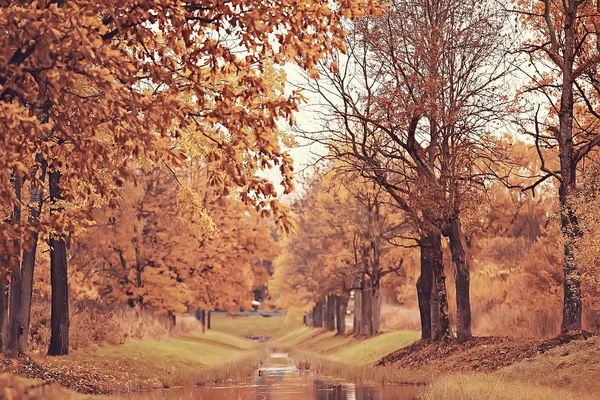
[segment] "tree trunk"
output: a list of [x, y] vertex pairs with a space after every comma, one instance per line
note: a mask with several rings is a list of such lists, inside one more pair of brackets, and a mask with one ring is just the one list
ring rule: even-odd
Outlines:
[[0, 284], [0, 350], [4, 353], [7, 347], [8, 331], [8, 311], [9, 303], [8, 292], [8, 288], [5, 284]]
[[208, 311], [207, 314], [207, 329], [211, 330], [211, 311]]
[[315, 319], [315, 327], [323, 327], [324, 317], [324, 301], [320, 301], [316, 303], [314, 315]]
[[372, 310], [373, 308], [372, 317], [372, 334], [375, 335], [381, 332], [381, 311], [382, 301], [380, 287], [380, 281], [378, 278], [377, 281], [373, 283], [372, 298]]
[[206, 331], [206, 312], [203, 310], [201, 310], [200, 313], [200, 320], [202, 328], [202, 333], [204, 334]]
[[362, 320], [361, 335], [373, 336], [373, 292], [372, 283], [371, 279], [364, 279], [361, 286], [362, 294], [361, 302], [362, 304]]
[[332, 331], [336, 329], [336, 325], [335, 321], [336, 311], [337, 296], [333, 295], [330, 295], [327, 297], [326, 310], [325, 326], [327, 330]]
[[336, 325], [337, 335], [344, 335], [346, 331], [346, 313], [347, 307], [349, 300], [349, 298], [343, 295], [338, 297], [336, 307]]
[[35, 261], [37, 249], [39, 216], [41, 212], [42, 201], [41, 196], [41, 192], [35, 185], [31, 185], [31, 209], [28, 224], [29, 224], [26, 241], [23, 251], [23, 256], [21, 272], [21, 284], [19, 306], [17, 318], [20, 329], [19, 330], [18, 346], [20, 352], [24, 353], [27, 349], [28, 336], [30, 325], [30, 317], [33, 287]]
[[20, 227], [21, 221], [21, 208], [20, 204], [21, 198], [21, 181], [19, 175], [15, 173], [12, 178], [12, 182], [17, 201], [13, 209], [11, 221], [14, 228], [13, 235], [13, 251], [10, 258], [10, 271], [9, 312], [8, 319], [9, 317], [7, 344], [5, 354], [10, 358], [14, 358], [18, 357], [18, 347], [19, 327], [17, 317], [19, 306], [20, 295], [21, 265], [20, 261], [21, 253], [21, 231]]
[[[354, 292], [354, 307], [353, 330], [353, 335], [357, 336], [361, 335], [362, 329], [362, 289], [355, 289]], [[361, 286], [362, 288], [362, 283]]]
[[[48, 355], [64, 355], [68, 354], [69, 342], [69, 317], [68, 288], [67, 259], [66, 240], [65, 235], [58, 233], [53, 233], [50, 238], [51, 278], [52, 295], [51, 314], [51, 337]], [[60, 172], [54, 171], [49, 174], [50, 180], [50, 198], [51, 204], [62, 199], [60, 185]], [[58, 207], [53, 210], [55, 212], [62, 212], [62, 208]]]
[[430, 259], [434, 283], [433, 282], [431, 316], [432, 314], [432, 339], [435, 341], [447, 341], [450, 337], [450, 330], [449, 307], [446, 283], [441, 245], [441, 235], [439, 231], [434, 231], [430, 237], [431, 241], [431, 250]]
[[426, 340], [432, 338], [432, 325], [437, 327], [437, 321], [433, 320], [432, 305], [432, 290], [433, 286], [432, 277], [433, 276], [431, 263], [432, 243], [429, 235], [424, 235], [419, 239], [420, 257], [420, 275], [417, 281], [416, 285], [418, 302], [421, 321], [421, 338]]
[[448, 235], [450, 240], [450, 249], [452, 254], [452, 258], [455, 265], [456, 287], [457, 317], [457, 342], [462, 343], [471, 338], [471, 320], [470, 297], [470, 269], [465, 253], [459, 217], [458, 213], [449, 219]]
[[582, 309], [581, 274], [573, 256], [573, 249], [574, 243], [581, 234], [578, 224], [577, 217], [570, 203], [569, 197], [576, 188], [576, 171], [577, 161], [574, 150], [573, 143], [574, 95], [574, 79], [573, 72], [575, 61], [577, 42], [575, 35], [575, 25], [576, 11], [571, 10], [571, 2], [569, 2], [569, 12], [565, 13], [564, 30], [564, 49], [562, 71], [562, 80], [561, 97], [559, 113], [559, 145], [560, 175], [559, 198], [561, 209], [561, 225], [564, 241], [564, 259], [563, 270], [564, 274], [563, 287], [564, 292], [563, 317], [561, 329], [563, 333], [576, 333], [581, 331], [582, 325]]

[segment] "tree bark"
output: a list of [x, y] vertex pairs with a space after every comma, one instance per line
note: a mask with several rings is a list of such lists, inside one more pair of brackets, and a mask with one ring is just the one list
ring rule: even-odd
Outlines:
[[564, 239], [563, 289], [564, 291], [563, 316], [561, 329], [563, 333], [573, 333], [580, 332], [582, 327], [582, 309], [581, 274], [573, 256], [573, 247], [576, 240], [581, 234], [578, 224], [577, 217], [569, 201], [569, 196], [576, 188], [576, 169], [577, 161], [574, 154], [573, 135], [574, 103], [574, 78], [573, 73], [576, 43], [574, 35], [575, 11], [565, 13], [564, 31], [565, 35], [562, 74], [562, 82], [561, 99], [559, 113], [559, 153], [561, 182], [559, 188], [559, 198], [561, 209], [561, 226]]
[[317, 327], [323, 327], [324, 317], [324, 303], [323, 301], [319, 301], [315, 306], [314, 317], [314, 326]]
[[[67, 260], [66, 241], [65, 235], [60, 233], [53, 233], [50, 238], [51, 278], [52, 293], [51, 316], [51, 337], [48, 355], [64, 355], [68, 354], [69, 342], [69, 317]], [[60, 179], [61, 175], [59, 171], [54, 171], [49, 174], [50, 186], [50, 200], [53, 205], [62, 198], [60, 186]], [[57, 212], [62, 212], [62, 207], [57, 207], [52, 211]]]
[[465, 253], [460, 223], [458, 212], [449, 219], [448, 234], [450, 241], [450, 249], [452, 254], [452, 258], [455, 265], [456, 287], [457, 317], [457, 342], [463, 343], [471, 337], [471, 319], [470, 296], [470, 269]]
[[372, 296], [372, 310], [373, 308], [372, 317], [372, 334], [375, 335], [381, 332], [381, 311], [382, 301], [380, 287], [380, 279], [378, 279], [373, 283]]
[[[356, 289], [354, 292], [354, 307], [353, 330], [353, 335], [357, 336], [361, 335], [362, 329], [362, 289]], [[361, 285], [362, 288], [362, 282]]]
[[361, 335], [373, 336], [373, 293], [372, 280], [367, 278], [362, 281], [362, 288], [361, 286], [362, 294], [361, 300], [362, 306], [362, 320]]
[[203, 310], [201, 310], [200, 313], [200, 320], [202, 328], [202, 333], [204, 334], [206, 331], [206, 312]]
[[208, 311], [207, 314], [207, 329], [211, 330], [211, 311]]
[[332, 331], [336, 329], [335, 316], [336, 316], [337, 296], [335, 295], [330, 295], [327, 297], [326, 310], [325, 326], [327, 330]]
[[21, 284], [19, 306], [17, 318], [19, 326], [19, 331], [18, 346], [20, 352], [25, 352], [27, 348], [28, 337], [30, 325], [30, 319], [35, 261], [39, 231], [38, 233], [39, 216], [41, 212], [42, 202], [40, 189], [33, 185], [31, 187], [31, 209], [28, 222], [29, 223], [26, 241], [23, 251], [23, 256], [21, 272]]
[[346, 313], [347, 307], [349, 300], [349, 298], [343, 295], [338, 297], [336, 307], [336, 325], [337, 335], [344, 335], [346, 331]]
[[435, 341], [447, 341], [450, 337], [450, 330], [449, 307], [446, 283], [441, 245], [441, 236], [440, 232], [436, 230], [430, 235], [431, 243], [431, 250], [430, 259], [434, 283], [433, 282], [431, 316], [432, 314], [432, 339]]
[[430, 235], [424, 235], [419, 239], [420, 257], [420, 275], [417, 281], [416, 285], [418, 302], [421, 321], [421, 338], [425, 340], [432, 338], [432, 325], [437, 327], [437, 323], [432, 316], [432, 303], [432, 294], [433, 284], [432, 279], [433, 275], [431, 261], [432, 245]]
[[0, 350], [4, 353], [7, 347], [8, 333], [8, 309], [9, 305], [8, 288], [5, 284], [0, 284]]
[[10, 358], [14, 358], [18, 357], [18, 345], [19, 327], [17, 318], [20, 296], [21, 265], [20, 261], [21, 253], [21, 231], [20, 227], [21, 221], [21, 180], [18, 174], [14, 173], [12, 178], [12, 182], [17, 202], [14, 206], [11, 221], [14, 228], [13, 236], [13, 251], [10, 258], [10, 270], [9, 311], [8, 336], [5, 354]]

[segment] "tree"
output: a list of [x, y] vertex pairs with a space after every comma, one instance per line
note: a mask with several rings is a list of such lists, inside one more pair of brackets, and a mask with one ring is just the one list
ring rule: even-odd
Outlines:
[[[596, 111], [600, 90], [600, 81], [596, 69], [600, 62], [600, 17], [598, 13], [600, 2], [584, 0], [570, 0], [563, 2], [542, 0], [534, 3], [515, 2], [524, 28], [529, 34], [522, 44], [522, 50], [528, 57], [533, 67], [533, 71], [524, 71], [532, 80], [522, 92], [538, 92], [546, 102], [547, 117], [539, 121], [539, 108], [535, 115], [535, 130], [530, 134], [534, 137], [541, 163], [542, 177], [527, 189], [533, 190], [542, 182], [548, 179], [557, 179], [559, 183], [559, 199], [564, 246], [564, 293], [562, 329], [564, 333], [573, 333], [581, 331], [582, 317], [581, 273], [574, 257], [574, 245], [582, 234], [575, 208], [571, 200], [577, 189], [578, 168], [589, 153], [600, 144], [600, 136], [596, 133], [600, 116]], [[554, 169], [543, 149], [554, 148], [559, 167]]]
[[[487, 129], [506, 114], [506, 99], [501, 96], [503, 83], [509, 69], [505, 61], [505, 38], [502, 33], [505, 16], [493, 1], [394, 1], [383, 18], [364, 18], [351, 24], [347, 41], [349, 49], [348, 56], [334, 57], [323, 64], [321, 73], [327, 78], [325, 83], [308, 80], [307, 87], [321, 95], [326, 106], [320, 116], [326, 126], [324, 130], [309, 136], [328, 145], [331, 157], [342, 161], [348, 170], [356, 171], [388, 192], [418, 235], [422, 253], [422, 276], [418, 281], [421, 308], [423, 338], [428, 338], [432, 327], [434, 339], [447, 339], [449, 335], [445, 280], [440, 255], [441, 234], [449, 238], [456, 275], [458, 316], [457, 331], [459, 342], [470, 338], [469, 262], [466, 254], [461, 215], [465, 205], [487, 174], [478, 170], [477, 157], [489, 158], [490, 150], [485, 146]], [[430, 294], [433, 298], [433, 310], [428, 310]], [[437, 317], [428, 322], [430, 311]]]
[[329, 330], [337, 329], [339, 335], [345, 332], [345, 314], [350, 292], [354, 290], [355, 335], [373, 335], [380, 332], [381, 301], [380, 288], [382, 278], [400, 269], [402, 265], [402, 251], [392, 243], [399, 223], [390, 212], [384, 192], [379, 188], [355, 175], [339, 175], [334, 168], [323, 174], [316, 174], [310, 181], [305, 196], [293, 206], [297, 223], [295, 231], [283, 246], [282, 254], [276, 259], [275, 288], [282, 295], [285, 306], [306, 311], [313, 305], [313, 324], [320, 327], [325, 300], [327, 304], [324, 320]]
[[[55, 232], [55, 271], [66, 270], [63, 241], [88, 219], [95, 203], [102, 199], [113, 206], [117, 205], [122, 184], [133, 177], [136, 169], [132, 164], [150, 162], [176, 167], [187, 157], [174, 144], [184, 130], [195, 131], [195, 138], [212, 142], [220, 150], [202, 152], [203, 161], [220, 163], [221, 178], [226, 177], [230, 187], [239, 188], [244, 202], [279, 212], [277, 221], [284, 226], [289, 225], [283, 206], [278, 208], [273, 184], [253, 173], [258, 169], [279, 166], [286, 193], [292, 189], [291, 159], [279, 146], [277, 122], [281, 119], [291, 122], [301, 96], [297, 93], [269, 96], [272, 89], [264, 72], [267, 58], [278, 68], [290, 61], [315, 74], [315, 65], [326, 53], [343, 48], [340, 22], [343, 18], [356, 17], [377, 9], [370, 1], [314, 2], [278, 1], [274, 3], [257, 3], [248, 9], [244, 3], [212, 5], [190, 3], [162, 4], [127, 1], [78, 2], [52, 1], [47, 4], [33, 1], [3, 3], [0, 7], [0, 21], [7, 34], [0, 39], [0, 56], [4, 67], [0, 75], [0, 124], [3, 133], [0, 139], [0, 202], [9, 208], [19, 203], [17, 191], [9, 184], [14, 173], [21, 185], [37, 182], [40, 165], [45, 164], [64, 201], [78, 207], [54, 213], [52, 218], [42, 220], [37, 228], [43, 233]], [[10, 248], [16, 234], [3, 223], [3, 251]], [[20, 252], [2, 254], [4, 270]], [[63, 334], [61, 352], [68, 348]]]

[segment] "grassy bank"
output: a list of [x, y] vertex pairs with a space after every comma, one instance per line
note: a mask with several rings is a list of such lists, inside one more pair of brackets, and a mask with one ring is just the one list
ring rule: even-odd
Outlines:
[[600, 392], [600, 340], [597, 336], [586, 340], [580, 339], [551, 349], [543, 353], [519, 361], [490, 373], [472, 373], [444, 374], [429, 385], [424, 397], [428, 399], [468, 400], [485, 398], [492, 400], [542, 399], [549, 400], [575, 399], [588, 400], [597, 399]]
[[266, 355], [265, 349], [241, 338], [220, 332], [207, 332], [206, 334], [159, 341], [133, 341], [120, 346], [105, 346], [76, 351], [64, 357], [35, 356], [17, 368], [18, 375], [30, 378], [51, 381], [80, 393], [104, 393], [205, 384], [227, 379], [233, 379], [245, 377], [254, 373]]
[[374, 337], [357, 339], [350, 334], [339, 336], [334, 332], [329, 332], [324, 330], [305, 327], [300, 327], [279, 338], [270, 342], [270, 346], [285, 349], [295, 349], [327, 356], [333, 361], [344, 363], [365, 365], [374, 363], [382, 357], [400, 348], [407, 346], [419, 338], [419, 332], [413, 331], [388, 331]]
[[263, 336], [274, 340], [286, 335], [292, 330], [302, 327], [301, 321], [291, 321], [282, 316], [262, 317], [264, 316], [235, 316], [215, 315], [211, 317], [212, 323], [212, 330], [216, 332], [220, 332], [235, 336], [242, 338]]

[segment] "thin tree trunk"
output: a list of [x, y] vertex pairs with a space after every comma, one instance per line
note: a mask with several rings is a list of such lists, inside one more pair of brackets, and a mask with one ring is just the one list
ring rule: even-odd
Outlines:
[[346, 331], [346, 312], [349, 300], [349, 298], [343, 295], [338, 297], [336, 307], [336, 325], [337, 335], [344, 335]]
[[578, 224], [577, 217], [570, 203], [569, 197], [576, 188], [577, 161], [574, 150], [573, 137], [574, 103], [574, 80], [573, 71], [575, 63], [577, 41], [575, 37], [575, 23], [577, 2], [569, 2], [568, 10], [565, 14], [564, 29], [564, 42], [561, 97], [559, 113], [559, 153], [561, 182], [559, 188], [559, 198], [561, 209], [561, 224], [564, 240], [564, 253], [563, 270], [564, 274], [563, 287], [564, 292], [563, 317], [561, 327], [562, 333], [576, 333], [582, 330], [582, 309], [581, 274], [573, 256], [573, 249], [574, 243], [581, 234]]
[[373, 336], [373, 292], [372, 283], [371, 279], [364, 279], [362, 283], [362, 296], [361, 300], [362, 304], [362, 320], [361, 335]]
[[[355, 289], [354, 292], [354, 307], [353, 330], [353, 335], [357, 336], [361, 335], [362, 329], [362, 289]], [[362, 288], [362, 283], [361, 286]]]
[[201, 310], [200, 313], [200, 320], [202, 328], [202, 333], [204, 334], [206, 331], [206, 312], [203, 310]]
[[208, 311], [207, 314], [207, 329], [211, 330], [211, 311]]
[[431, 310], [432, 320], [432, 339], [435, 341], [447, 341], [450, 337], [450, 330], [449, 307], [448, 298], [441, 245], [441, 235], [439, 231], [434, 231], [430, 237], [431, 241], [431, 250], [430, 259], [434, 282], [432, 293], [432, 306]]
[[327, 330], [332, 331], [336, 329], [335, 319], [336, 313], [336, 308], [337, 296], [333, 295], [329, 295], [327, 298], [326, 309], [326, 313], [325, 324]]
[[39, 216], [41, 212], [42, 202], [40, 189], [31, 184], [31, 209], [28, 222], [29, 226], [23, 252], [21, 284], [19, 306], [17, 318], [20, 329], [18, 343], [19, 351], [24, 353], [27, 349], [27, 345], [30, 325], [30, 318], [33, 287], [33, 283], [35, 262], [39, 232], [38, 233]]
[[437, 326], [437, 322], [432, 316], [432, 304], [436, 304], [431, 302], [433, 285], [432, 278], [433, 277], [431, 261], [432, 245], [430, 235], [424, 235], [419, 239], [420, 257], [420, 275], [417, 281], [416, 285], [418, 302], [421, 321], [421, 338], [426, 340], [432, 338], [432, 326]]
[[[52, 296], [51, 313], [51, 337], [48, 355], [64, 355], [68, 354], [69, 342], [69, 318], [67, 261], [66, 240], [65, 235], [59, 233], [51, 234], [50, 241], [51, 275]], [[59, 171], [54, 171], [49, 174], [50, 180], [50, 198], [51, 204], [62, 199], [60, 185], [60, 179], [61, 175]], [[62, 208], [58, 207], [53, 212], [62, 212]]]
[[18, 355], [18, 345], [19, 327], [17, 319], [17, 315], [19, 307], [20, 293], [21, 267], [20, 263], [21, 251], [21, 231], [20, 227], [21, 219], [21, 181], [19, 176], [15, 172], [12, 179], [13, 188], [15, 192], [17, 202], [14, 206], [11, 221], [14, 228], [13, 235], [13, 252], [10, 258], [10, 272], [11, 276], [9, 296], [9, 315], [7, 347], [5, 353], [10, 358], [16, 358]]
[[8, 292], [8, 288], [5, 284], [0, 284], [0, 348], [3, 353], [6, 351], [8, 335], [8, 311], [9, 303]]
[[465, 253], [459, 217], [457, 214], [450, 218], [449, 223], [448, 235], [450, 240], [450, 249], [452, 254], [452, 258], [455, 265], [456, 287], [457, 315], [457, 342], [462, 343], [471, 338], [471, 320], [470, 297], [470, 269]]

